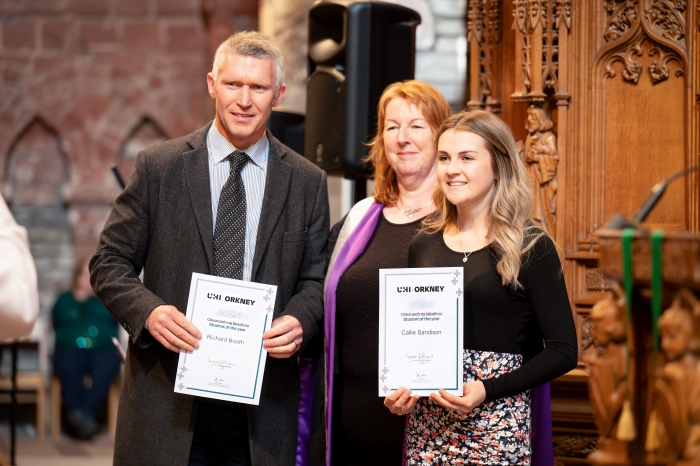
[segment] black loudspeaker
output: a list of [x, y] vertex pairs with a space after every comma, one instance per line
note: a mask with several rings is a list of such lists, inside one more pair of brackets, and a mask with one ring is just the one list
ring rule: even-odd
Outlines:
[[368, 152], [367, 144], [376, 134], [377, 107], [381, 94], [389, 84], [413, 78], [415, 61], [415, 31], [421, 16], [412, 9], [389, 3], [369, 1], [331, 0], [318, 3], [309, 12], [309, 77], [307, 81], [307, 104], [304, 143], [304, 156], [329, 173], [356, 176], [366, 176], [372, 173], [363, 160]]
[[304, 129], [305, 115], [278, 107], [272, 111], [271, 116], [266, 126], [274, 136], [287, 146], [296, 152], [302, 154], [304, 150]]

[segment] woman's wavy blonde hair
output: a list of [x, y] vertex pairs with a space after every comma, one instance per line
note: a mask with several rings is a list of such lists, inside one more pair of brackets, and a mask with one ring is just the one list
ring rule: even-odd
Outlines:
[[[488, 218], [488, 233], [492, 241], [491, 245], [500, 257], [496, 270], [501, 276], [503, 285], [518, 289], [523, 287], [518, 278], [523, 260], [540, 237], [548, 235], [543, 226], [532, 217], [534, 205], [534, 195], [533, 185], [525, 166], [518, 153], [511, 130], [502, 120], [493, 114], [482, 110], [461, 111], [449, 117], [442, 123], [435, 137], [436, 147], [441, 135], [448, 130], [471, 132], [483, 138], [487, 149], [491, 155], [492, 168], [496, 177], [495, 188], [490, 204]], [[438, 186], [433, 196], [436, 211], [425, 219], [424, 226], [428, 231], [443, 231], [448, 226], [457, 223], [457, 208], [449, 202]]]
[[399, 191], [396, 176], [386, 157], [383, 136], [385, 125], [386, 109], [390, 101], [396, 98], [401, 98], [418, 107], [434, 133], [438, 130], [440, 124], [451, 112], [448, 102], [438, 90], [426, 83], [414, 80], [394, 83], [388, 86], [381, 95], [378, 106], [377, 134], [369, 144], [370, 150], [366, 160], [374, 166], [374, 200], [386, 206], [395, 206], [398, 199]]

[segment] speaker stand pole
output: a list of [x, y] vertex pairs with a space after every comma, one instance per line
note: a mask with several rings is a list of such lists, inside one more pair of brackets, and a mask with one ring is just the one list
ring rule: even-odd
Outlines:
[[360, 201], [367, 197], [367, 179], [363, 177], [360, 177], [353, 180], [354, 185], [353, 194], [354, 202], [355, 204]]
[[367, 179], [363, 177], [356, 177], [352, 175], [345, 175], [342, 180], [341, 199], [341, 216], [345, 215], [350, 210], [354, 204], [367, 197]]
[[16, 453], [16, 444], [17, 414], [17, 366], [18, 344], [16, 341], [11, 344], [11, 383], [10, 396], [11, 400], [10, 415], [10, 465], [15, 465]]

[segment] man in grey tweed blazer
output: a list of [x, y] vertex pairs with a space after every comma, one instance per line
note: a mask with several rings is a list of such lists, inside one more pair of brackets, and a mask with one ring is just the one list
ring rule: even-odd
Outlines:
[[[93, 289], [130, 335], [118, 416], [114, 465], [192, 465], [215, 464], [290, 465], [305, 461], [309, 435], [308, 420], [300, 421], [300, 415], [310, 410], [300, 391], [300, 365], [298, 355], [319, 332], [322, 315], [322, 294], [329, 219], [326, 174], [274, 138], [265, 128], [273, 107], [280, 103], [285, 90], [280, 51], [262, 34], [247, 32], [234, 35], [219, 47], [208, 81], [210, 95], [217, 101], [215, 122], [187, 136], [147, 148], [137, 157], [135, 173], [115, 203], [90, 264]], [[214, 236], [218, 197], [229, 173], [227, 154], [242, 149], [251, 158], [241, 171], [248, 208], [243, 279], [278, 286], [272, 328], [263, 336], [268, 355], [259, 406], [247, 406], [173, 393], [179, 351], [196, 349], [201, 333], [184, 317], [192, 272], [213, 274]], [[144, 269], [144, 283], [137, 278]]]

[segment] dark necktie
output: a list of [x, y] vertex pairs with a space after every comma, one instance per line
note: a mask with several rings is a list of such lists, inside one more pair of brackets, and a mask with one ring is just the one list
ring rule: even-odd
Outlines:
[[241, 175], [241, 170], [249, 161], [248, 155], [240, 150], [236, 150], [227, 157], [230, 163], [230, 175], [221, 192], [219, 200], [214, 237], [214, 275], [230, 278], [243, 279], [243, 270], [245, 247], [246, 215], [246, 203], [245, 190]]

